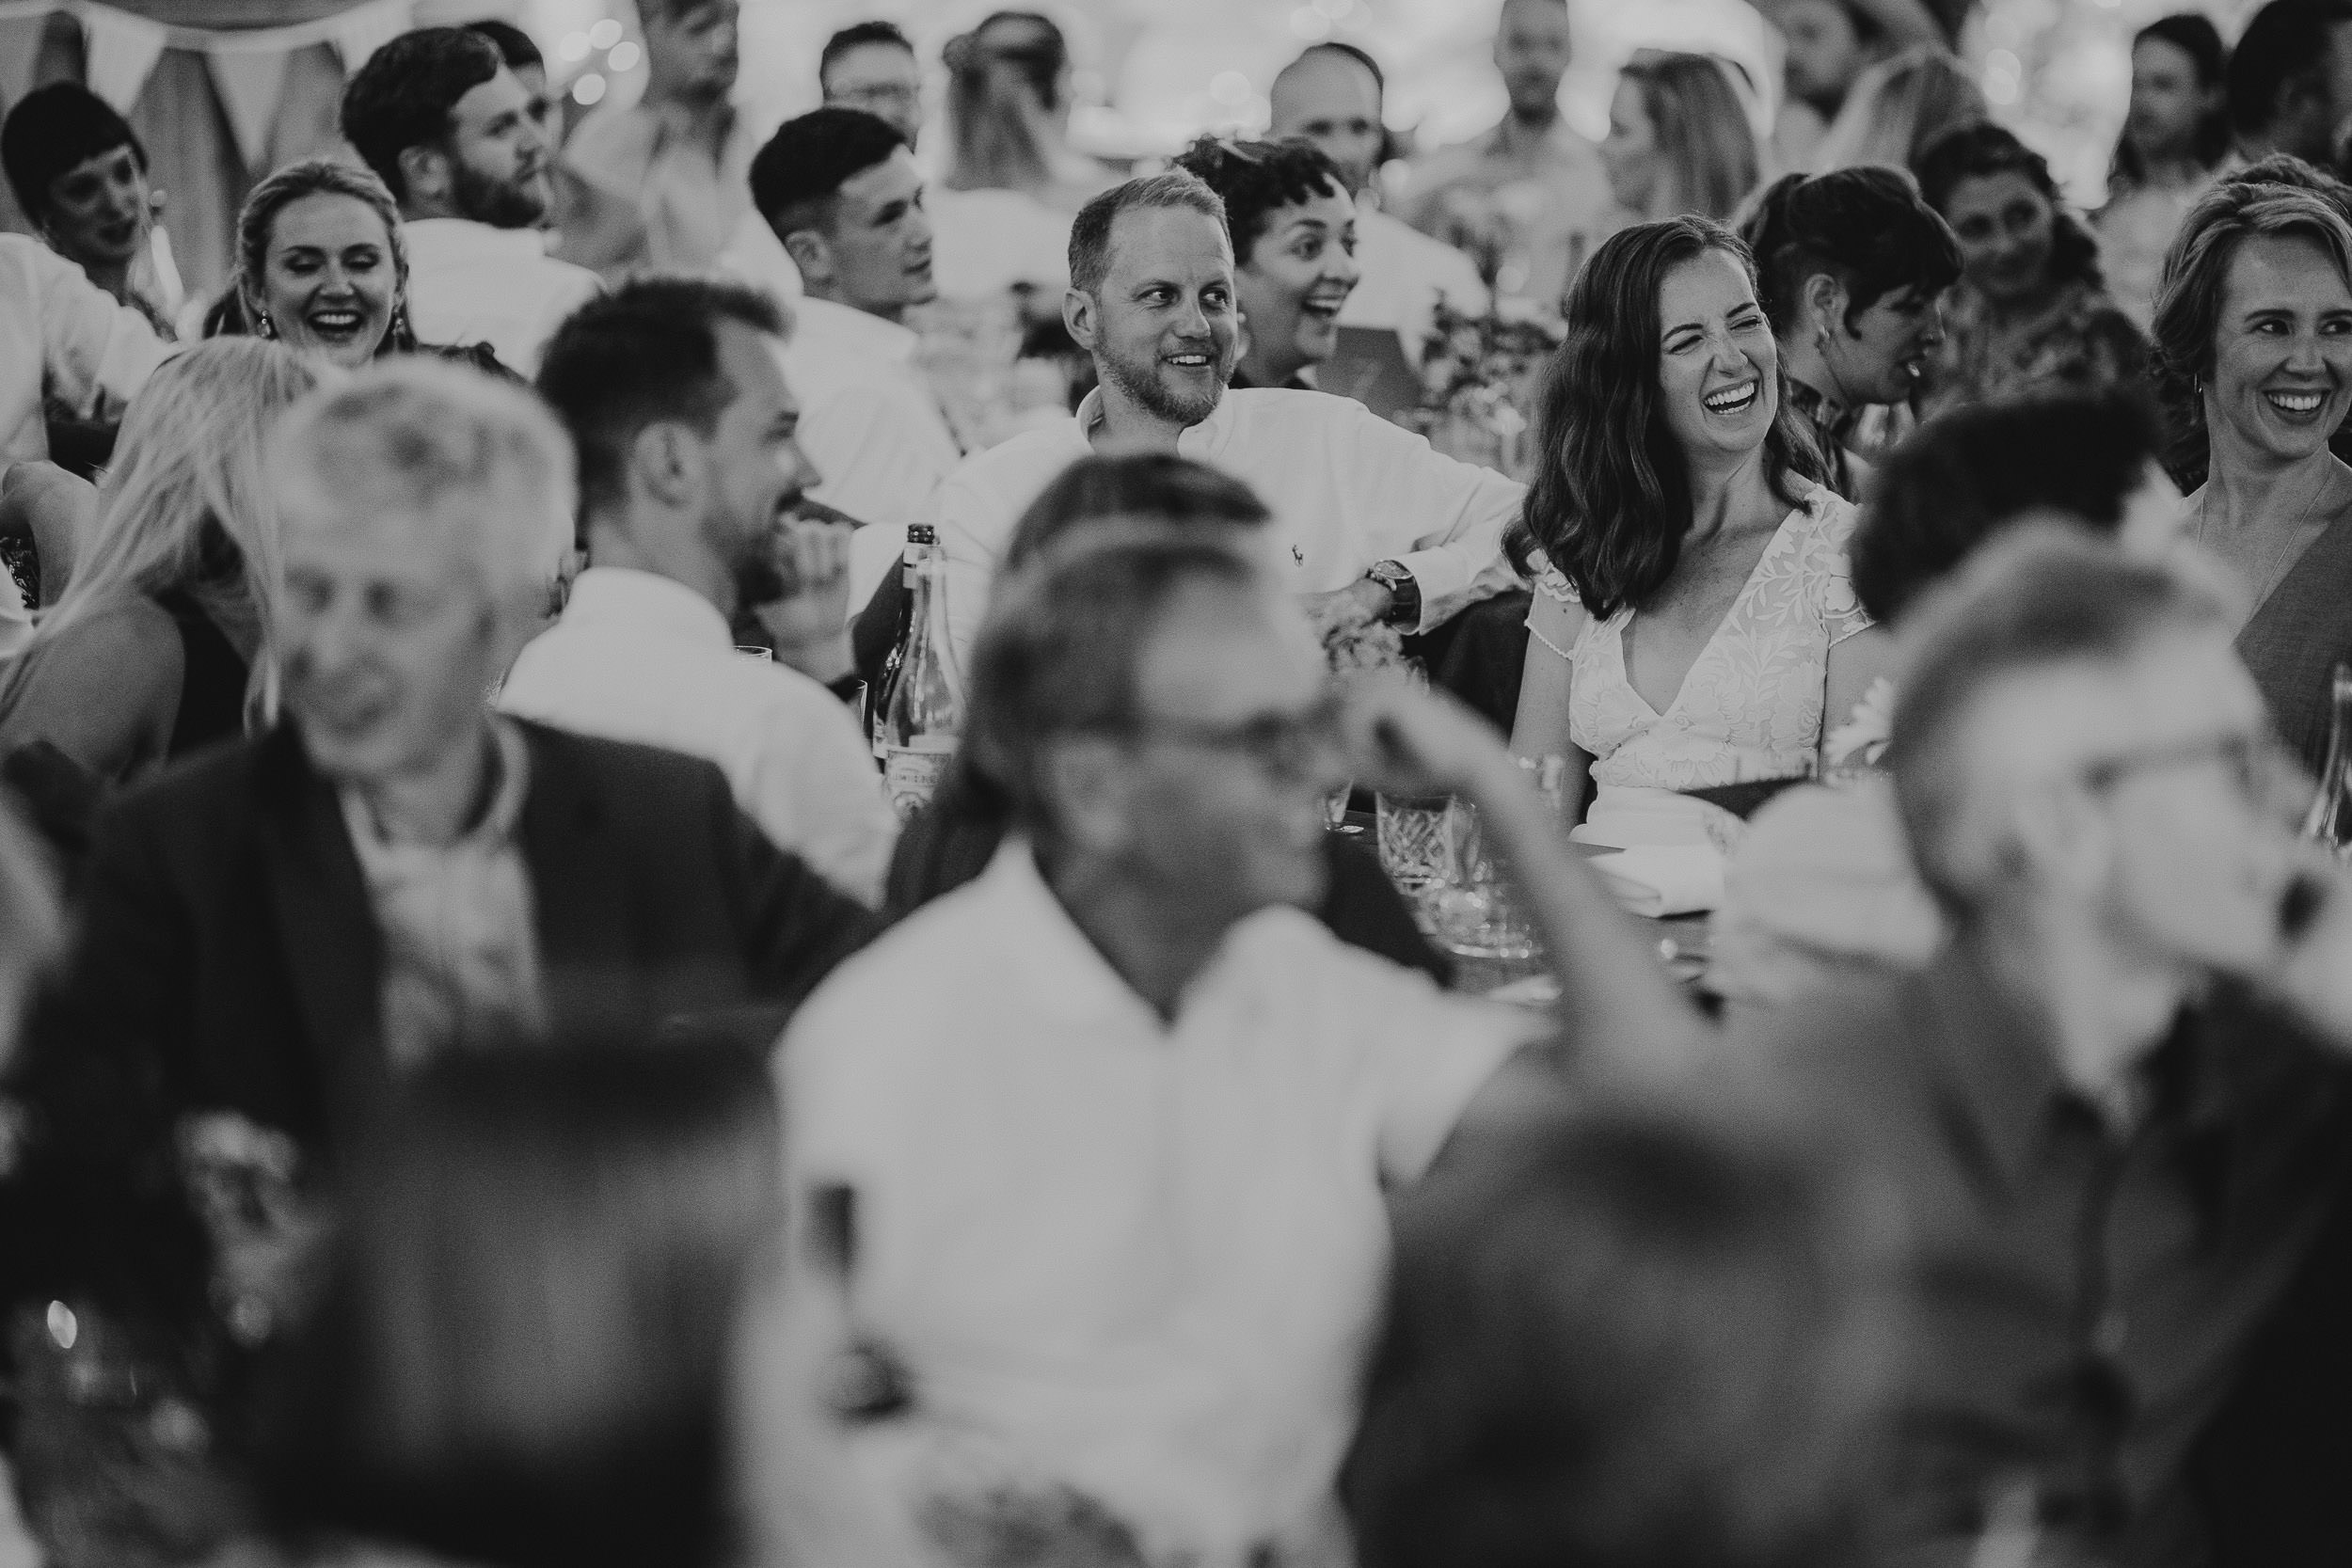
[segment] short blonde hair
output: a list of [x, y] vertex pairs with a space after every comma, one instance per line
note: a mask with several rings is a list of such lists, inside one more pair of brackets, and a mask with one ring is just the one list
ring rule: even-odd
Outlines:
[[546, 587], [558, 575], [573, 540], [576, 488], [574, 449], [558, 423], [534, 396], [479, 372], [428, 357], [405, 356], [374, 363], [297, 406], [280, 427], [273, 453], [279, 503], [289, 533], [323, 524], [347, 526], [393, 518], [421, 524], [445, 546], [462, 552], [493, 598]]

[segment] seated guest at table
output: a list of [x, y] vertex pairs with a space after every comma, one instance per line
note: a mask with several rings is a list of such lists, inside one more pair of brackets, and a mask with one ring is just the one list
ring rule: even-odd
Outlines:
[[1004, 583], [978, 644], [963, 745], [1010, 804], [1015, 830], [982, 877], [904, 920], [810, 999], [781, 1047], [792, 1195], [846, 1186], [860, 1216], [856, 1314], [900, 1358], [940, 1442], [969, 1433], [1039, 1477], [1070, 1484], [1135, 1526], [1147, 1560], [1324, 1561], [1345, 1545], [1329, 1488], [1353, 1425], [1361, 1353], [1375, 1323], [1389, 1236], [1383, 1188], [1416, 1180], [1457, 1128], [1522, 1115], [1548, 1082], [1537, 1066], [1497, 1073], [1543, 1022], [1441, 993], [1425, 978], [1343, 945], [1298, 909], [1323, 890], [1323, 800], [1351, 753], [1359, 781], [1467, 793], [1518, 873], [1562, 972], [1565, 1034], [1579, 1052], [1682, 1059], [1691, 1016], [1638, 935], [1564, 847], [1510, 758], [1473, 718], [1399, 681], [1336, 709], [1306, 621], [1267, 570], [1211, 538], [1143, 525], [1073, 538]]
[[2212, 19], [2198, 10], [2165, 15], [2138, 29], [2132, 40], [2130, 105], [2110, 163], [2107, 201], [2092, 217], [2108, 282], [2118, 304], [2144, 329], [2152, 318], [2165, 258], [2186, 213], [2230, 161], [2232, 138], [2225, 101], [2229, 50]]
[[[1884, 652], [1850, 586], [1846, 551], [1854, 508], [1818, 483], [1814, 449], [1786, 402], [1778, 346], [1756, 292], [1749, 253], [1733, 233], [1705, 219], [1682, 218], [1625, 230], [1602, 245], [1569, 292], [1567, 341], [1552, 364], [1539, 413], [1539, 467], [1516, 540], [1537, 577], [1513, 749], [1521, 756], [1565, 755], [1573, 765], [1563, 797], [1585, 837], [1608, 845], [1732, 843], [1738, 819], [1680, 791], [1814, 773], [1827, 728], [1851, 710], [1876, 675]], [[1599, 790], [1588, 815], [1580, 810], [1587, 774]]]
[[922, 69], [913, 42], [896, 24], [882, 20], [868, 20], [844, 27], [830, 37], [819, 53], [818, 76], [823, 105], [859, 110], [879, 117], [897, 130], [911, 150], [917, 144], [925, 120]]
[[2233, 653], [2227, 593], [2201, 574], [2127, 562], [2113, 546], [2062, 531], [2001, 540], [1921, 609], [1890, 748], [1905, 837], [1953, 937], [1925, 971], [1843, 983], [1767, 1018], [1724, 1045], [1865, 1156], [1865, 1178], [1899, 1205], [1911, 1238], [1912, 1352], [1899, 1375], [1888, 1545], [1921, 1561], [1961, 1561], [1992, 1532], [2026, 1531], [2051, 1561], [2196, 1561], [2202, 1532], [2183, 1477], [2191, 1444], [2229, 1393], [2247, 1343], [2312, 1242], [2352, 1155], [2345, 1063], [2249, 989], [2301, 986], [2296, 888], [2311, 877], [2282, 806], [2262, 699]]
[[1401, 1203], [1389, 1316], [1344, 1485], [1363, 1568], [1520, 1568], [1536, 1562], [1627, 1568], [1670, 1563], [1718, 1568], [1834, 1568], [1862, 1564], [1886, 1375], [1900, 1338], [1886, 1231], [1825, 1157], [1747, 1101], [1735, 1118], [1720, 1105], [1603, 1101], [1531, 1126], [1442, 1164]]
[[1470, 258], [1377, 208], [1378, 175], [1391, 150], [1384, 118], [1385, 77], [1375, 58], [1353, 44], [1334, 41], [1311, 45], [1278, 74], [1269, 91], [1272, 139], [1304, 138], [1323, 151], [1339, 170], [1349, 197], [1357, 201], [1359, 282], [1340, 318], [1341, 325], [1388, 328], [1398, 332], [1407, 364], [1420, 365], [1437, 307], [1441, 301], [1457, 312], [1481, 316], [1490, 307], [1489, 292]]
[[[800, 405], [776, 364], [787, 324], [767, 295], [715, 279], [642, 277], [574, 315], [550, 342], [538, 388], [570, 429], [579, 456], [588, 567], [574, 582], [560, 620], [521, 652], [499, 697], [503, 711], [580, 734], [662, 747], [707, 759], [724, 772], [741, 809], [781, 847], [867, 903], [876, 902], [897, 827], [854, 719], [824, 684], [849, 673], [841, 584], [788, 583], [778, 533], [789, 521], [813, 473], [793, 435]], [[831, 660], [803, 673], [804, 650], [785, 644], [776, 662], [738, 654], [730, 623], [798, 594], [819, 596], [832, 595], [809, 635]]]
[[1905, 404], [1943, 331], [1940, 298], [1961, 274], [1956, 240], [1906, 175], [1893, 169], [1866, 167], [1784, 177], [1766, 189], [1740, 231], [1756, 262], [1759, 299], [1774, 330], [1793, 407], [1810, 424], [1830, 467], [1825, 482], [1838, 496], [1859, 502], [1866, 467], [1850, 447], [1858, 420], [1871, 406]]
[[527, 95], [531, 121], [551, 153], [548, 167], [551, 202], [543, 223], [551, 257], [593, 271], [613, 285], [650, 264], [650, 236], [631, 193], [589, 178], [562, 154], [562, 94], [552, 91], [544, 56], [528, 33], [509, 22], [488, 19], [467, 23], [468, 29], [490, 40]]
[[1356, 284], [1356, 208], [1334, 164], [1308, 142], [1245, 142], [1204, 136], [1176, 161], [1177, 166], [1200, 178], [1224, 201], [1233, 255], [1244, 347], [1230, 383], [1234, 388], [1280, 387], [1312, 390], [1312, 369], [1330, 358], [1338, 345], [1337, 319]]
[[[1172, 454], [1142, 453], [1118, 457], [1089, 456], [1073, 463], [1027, 510], [1007, 550], [1006, 570], [1015, 571], [1061, 540], [1101, 525], [1142, 520], [1229, 537], [1237, 549], [1261, 548], [1270, 515], [1246, 484], [1214, 468]], [[892, 858], [884, 902], [886, 918], [898, 919], [982, 874], [1009, 830], [1009, 800], [977, 770], [966, 751], [957, 755], [928, 808], [910, 820]], [[1409, 910], [1372, 852], [1335, 834], [1327, 838], [1327, 886], [1313, 911], [1341, 940], [1448, 982], [1453, 969], [1420, 932]]]
[[2352, 17], [2336, 0], [2268, 0], [2249, 18], [2231, 49], [2226, 74], [2227, 109], [2237, 154], [2249, 162], [2282, 153], [2325, 168], [2335, 162], [2339, 132], [2352, 109], [2346, 85], [2335, 73], [2336, 59], [2352, 42], [2344, 29]]
[[[1907, 610], [1986, 542], [2026, 521], [2061, 521], [2113, 538], [2134, 560], [2161, 561], [2177, 548], [2182, 522], [2178, 494], [2156, 463], [2154, 422], [2137, 399], [2111, 395], [2022, 400], [1959, 410], [1930, 422], [1885, 459], [1851, 541], [1852, 584], [1864, 611], [1899, 637]], [[1896, 689], [1883, 678], [1834, 730], [1826, 752], [1837, 783], [1788, 789], [1755, 814], [1729, 867], [1715, 924], [1708, 985], [1733, 1006], [1775, 1006], [1857, 967], [1915, 968], [1933, 956], [1946, 928], [1904, 847], [1890, 778], [1875, 769], [1884, 747]]]
[[731, 1515], [723, 1423], [733, 1327], [785, 1222], [774, 1095], [757, 1053], [693, 1042], [618, 1041], [573, 1051], [463, 1053], [430, 1064], [394, 1099], [383, 1128], [342, 1180], [322, 1307], [276, 1362], [256, 1444], [265, 1534], [282, 1548], [250, 1568], [420, 1560], [500, 1564], [719, 1568]]
[[273, 718], [278, 613], [282, 591], [280, 527], [263, 457], [275, 423], [317, 384], [315, 368], [282, 346], [250, 340], [221, 340], [198, 345], [165, 363], [133, 401], [122, 426], [118, 461], [105, 477], [88, 545], [60, 598], [42, 617], [23, 654], [0, 672], [0, 758], [35, 745], [54, 748], [94, 791], [139, 782], [170, 762]]
[[2193, 207], [2176, 239], [2155, 320], [2161, 363], [2180, 421], [2175, 451], [2203, 448], [2205, 483], [2187, 499], [2187, 534], [2231, 567], [2247, 589], [2236, 644], [2287, 744], [2312, 772], [2322, 766], [2330, 731], [2332, 668], [2352, 654], [2352, 597], [2343, 590], [2352, 568], [2352, 469], [2329, 451], [2329, 438], [2352, 413], [2352, 227], [2334, 204], [2312, 191], [2229, 180]]
[[1499, 540], [1525, 491], [1494, 472], [1451, 459], [1354, 401], [1280, 388], [1226, 389], [1238, 352], [1237, 292], [1223, 204], [1197, 177], [1180, 170], [1126, 183], [1089, 203], [1073, 229], [1065, 316], [1073, 338], [1093, 356], [1102, 381], [1073, 421], [1060, 421], [970, 457], [942, 484], [935, 501], [940, 541], [948, 562], [950, 627], [959, 659], [966, 659], [993, 573], [1022, 512], [1058, 472], [1092, 451], [1167, 450], [1222, 467], [1246, 482], [1272, 512], [1286, 588], [1317, 602], [1346, 597], [1408, 631], [1426, 631], [1514, 581]]
[[1922, 376], [1915, 405], [1923, 418], [1963, 404], [2057, 391], [2097, 391], [2112, 386], [2147, 389], [2151, 368], [2147, 341], [2106, 293], [2096, 240], [2079, 218], [2066, 209], [2045, 161], [2005, 128], [1985, 122], [1952, 133], [1932, 146], [1916, 167], [1924, 198], [1948, 223], [1959, 244], [1963, 273], [1949, 300], [1947, 337]]
[[238, 216], [237, 264], [229, 300], [236, 309], [222, 315], [219, 330], [273, 338], [317, 360], [350, 371], [386, 355], [424, 352], [496, 372], [505, 370], [486, 342], [454, 346], [421, 344], [410, 318], [407, 231], [389, 191], [374, 174], [338, 159], [320, 157], [287, 165], [254, 186]]
[[531, 117], [529, 96], [487, 40], [462, 27], [432, 27], [403, 34], [371, 55], [343, 91], [342, 133], [396, 198], [405, 222], [409, 314], [420, 338], [437, 344], [488, 343], [504, 365], [526, 375], [535, 372], [542, 346], [559, 323], [601, 289], [596, 274], [547, 255], [538, 227], [551, 207], [550, 150]]
[[290, 414], [273, 445], [286, 578], [279, 655], [287, 722], [132, 792], [99, 822], [76, 948], [24, 1087], [53, 1123], [94, 1150], [149, 1147], [188, 1112], [232, 1112], [318, 1154], [347, 1147], [401, 1069], [493, 1037], [559, 1034], [583, 1020], [622, 1029], [680, 1014], [758, 1011], [744, 1026], [757, 1031], [866, 937], [869, 916], [743, 818], [710, 764], [492, 716], [482, 699], [543, 617], [572, 529], [570, 445], [536, 399], [489, 378], [428, 360], [372, 366]]
[[1037, 307], [1051, 315], [1055, 294], [1069, 283], [1067, 256], [1071, 215], [1109, 182], [1106, 171], [1068, 146], [1068, 123], [1075, 103], [1069, 46], [1059, 27], [1049, 17], [1030, 10], [1001, 10], [985, 17], [971, 32], [949, 39], [942, 53], [946, 73], [946, 167], [929, 196], [936, 240], [935, 274], [942, 294], [954, 301], [1000, 300], [1009, 290], [1032, 293]]
[[904, 324], [907, 310], [935, 300], [926, 186], [904, 138], [885, 121], [852, 108], [822, 108], [784, 124], [753, 160], [750, 178], [755, 204], [799, 268], [803, 284], [784, 364], [803, 411], [799, 436], [821, 478], [811, 495], [860, 523], [860, 580], [869, 586], [903, 547], [906, 525], [919, 519], [938, 484], [963, 456], [915, 356], [918, 336]]
[[1639, 56], [1623, 68], [1611, 105], [1609, 135], [1600, 145], [1601, 159], [1615, 205], [1610, 228], [1692, 214], [1727, 222], [1759, 179], [1756, 135], [1725, 64], [1707, 55], [1668, 52]]
[[183, 298], [176, 268], [166, 274], [157, 263], [157, 207], [150, 186], [147, 150], [127, 121], [105, 101], [77, 82], [57, 80], [26, 93], [9, 109], [0, 132], [0, 160], [20, 209], [46, 243], [119, 302], [142, 311], [159, 336], [171, 337]]

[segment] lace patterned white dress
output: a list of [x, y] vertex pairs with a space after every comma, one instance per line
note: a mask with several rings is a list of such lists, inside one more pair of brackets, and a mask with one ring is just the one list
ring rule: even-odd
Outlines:
[[[1781, 524], [1667, 708], [1660, 713], [1632, 688], [1627, 675], [1623, 637], [1636, 611], [1625, 607], [1606, 620], [1586, 620], [1569, 648], [1551, 645], [1531, 617], [1530, 630], [1571, 665], [1569, 738], [1592, 757], [1597, 798], [1578, 836], [1598, 843], [1622, 845], [1713, 843], [1727, 852], [1740, 831], [1738, 818], [1679, 792], [1814, 773], [1821, 738], [1829, 649], [1872, 624], [1851, 590], [1847, 550], [1857, 509], [1824, 487], [1815, 486]], [[1536, 577], [1537, 593], [1571, 607], [1579, 602], [1565, 577], [1547, 563]]]

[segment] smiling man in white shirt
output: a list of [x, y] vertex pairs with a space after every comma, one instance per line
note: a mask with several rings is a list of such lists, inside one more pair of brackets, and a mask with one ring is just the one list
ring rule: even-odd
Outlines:
[[[814, 584], [787, 582], [779, 535], [814, 474], [795, 440], [800, 412], [776, 361], [787, 322], [766, 294], [716, 279], [657, 277], [638, 279], [580, 311], [551, 341], [538, 389], [567, 425], [577, 447], [589, 566], [575, 582], [561, 620], [524, 649], [505, 681], [500, 705], [516, 715], [593, 736], [663, 747], [709, 759], [724, 771], [739, 805], [772, 839], [854, 896], [876, 903], [897, 829], [856, 723], [837, 696], [794, 665], [797, 649], [780, 647], [778, 662], [737, 653], [729, 626], [739, 610], [771, 608], [794, 596], [826, 599]], [[833, 597], [809, 620], [847, 669], [838, 581]]]
[[1065, 319], [1076, 342], [1093, 356], [1102, 382], [1072, 420], [1023, 435], [966, 460], [940, 487], [934, 510], [948, 565], [950, 631], [960, 657], [970, 650], [996, 563], [1022, 512], [1069, 464], [1091, 451], [1167, 450], [1222, 467], [1248, 483], [1272, 510], [1271, 543], [1287, 589], [1314, 602], [1345, 596], [1408, 631], [1426, 631], [1517, 581], [1500, 546], [1503, 529], [1520, 509], [1525, 488], [1488, 469], [1453, 460], [1353, 401], [1319, 392], [1280, 388], [1227, 388], [1239, 350], [1232, 256], [1221, 200], [1197, 177], [1178, 171], [1127, 182], [1089, 203], [1073, 227]]
[[601, 290], [596, 274], [548, 256], [541, 224], [553, 204], [549, 150], [532, 119], [530, 96], [485, 38], [460, 27], [421, 28], [395, 39], [373, 55], [346, 87], [342, 105], [342, 133], [400, 201], [409, 268], [407, 308], [420, 341], [435, 347], [487, 342], [503, 364], [525, 376], [535, 372], [543, 346], [559, 323]]
[[824, 477], [813, 497], [860, 523], [850, 596], [857, 605], [903, 546], [906, 525], [918, 520], [938, 484], [961, 461], [962, 453], [914, 357], [917, 336], [902, 324], [907, 309], [938, 297], [931, 273], [931, 227], [924, 210], [924, 182], [901, 133], [873, 114], [838, 106], [821, 108], [783, 124], [752, 162], [753, 200], [799, 269], [804, 291], [785, 356], [786, 372], [803, 407], [800, 439]]

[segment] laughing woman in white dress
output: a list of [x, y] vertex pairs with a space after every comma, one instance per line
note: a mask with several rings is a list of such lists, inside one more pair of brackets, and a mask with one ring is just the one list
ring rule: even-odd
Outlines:
[[[1752, 260], [1731, 231], [1702, 218], [1681, 218], [1628, 229], [1602, 245], [1580, 275], [1567, 301], [1569, 334], [1547, 383], [1539, 428], [1542, 462], [1517, 543], [1536, 583], [1513, 749], [1523, 756], [1564, 755], [1572, 763], [1566, 799], [1583, 839], [1610, 845], [1733, 843], [1740, 821], [1687, 791], [1817, 773], [1826, 715], [1839, 722], [1880, 673], [1886, 650], [1850, 589], [1846, 552], [1855, 508], [1819, 483], [1820, 455], [1787, 409], [1773, 331], [1756, 300]], [[1585, 773], [1597, 787], [1588, 814], [1577, 808]]]

